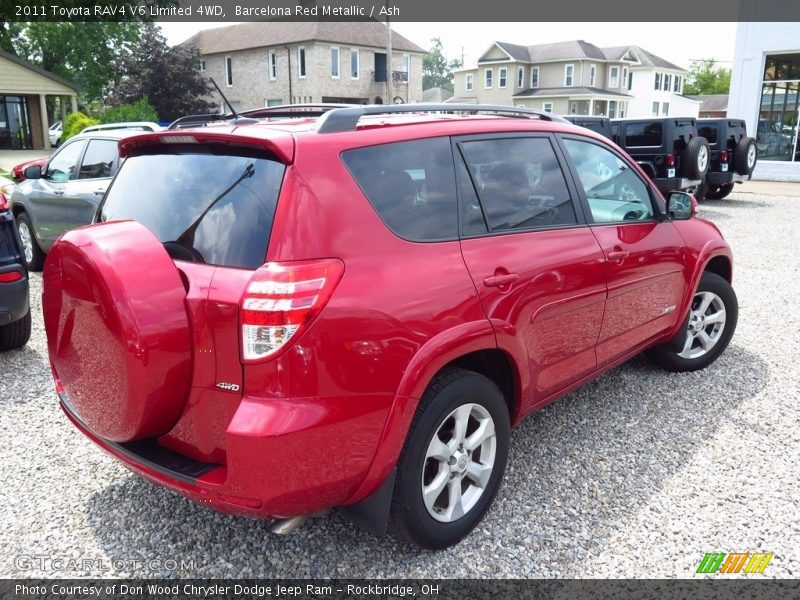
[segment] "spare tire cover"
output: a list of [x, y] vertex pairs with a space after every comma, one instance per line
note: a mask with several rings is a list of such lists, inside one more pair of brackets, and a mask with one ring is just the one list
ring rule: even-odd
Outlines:
[[43, 275], [43, 308], [50, 360], [75, 412], [96, 434], [113, 441], [122, 442], [162, 435], [174, 426], [186, 401], [191, 380], [191, 335], [184, 300], [186, 292], [178, 271], [159, 240], [141, 224], [131, 221], [120, 221], [87, 226], [67, 232], [53, 246], [47, 257]]

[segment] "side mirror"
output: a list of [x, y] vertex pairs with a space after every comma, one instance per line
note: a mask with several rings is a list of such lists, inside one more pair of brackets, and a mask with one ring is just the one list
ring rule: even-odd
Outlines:
[[691, 218], [696, 214], [697, 202], [693, 196], [684, 192], [670, 192], [667, 203], [667, 212], [670, 218], [674, 220], [687, 220]]
[[26, 179], [40, 179], [42, 176], [42, 170], [40, 165], [31, 165], [24, 170], [24, 175]]

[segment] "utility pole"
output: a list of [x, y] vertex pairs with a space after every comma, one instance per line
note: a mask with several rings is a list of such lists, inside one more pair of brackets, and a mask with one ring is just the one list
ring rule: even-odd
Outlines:
[[387, 14], [386, 21], [386, 25], [388, 30], [387, 45], [387, 65], [386, 88], [386, 104], [393, 104], [393, 91], [392, 87], [393, 79], [392, 43], [392, 32], [388, 7], [388, 0], [385, 0], [386, 14]]

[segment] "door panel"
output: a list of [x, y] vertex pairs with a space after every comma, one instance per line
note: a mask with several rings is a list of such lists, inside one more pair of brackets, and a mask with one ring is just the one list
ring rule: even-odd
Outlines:
[[529, 368], [522, 376], [523, 412], [538, 400], [558, 391], [594, 369], [596, 365], [595, 347], [601, 327], [606, 293], [606, 277], [603, 254], [595, 237], [587, 226], [581, 224], [582, 215], [573, 201], [574, 195], [566, 180], [550, 137], [534, 136], [467, 139], [458, 141], [457, 168], [460, 194], [462, 235], [478, 236], [461, 240], [462, 253], [485, 310], [495, 329], [500, 347], [513, 347], [516, 360]]
[[654, 208], [650, 188], [623, 157], [601, 143], [584, 139], [564, 138], [563, 145], [576, 174], [585, 207], [593, 223], [591, 228], [603, 251], [607, 265], [608, 297], [597, 349], [598, 365], [612, 361], [673, 326], [681, 316], [677, 310], [687, 284], [682, 238], [670, 221], [660, 220]]

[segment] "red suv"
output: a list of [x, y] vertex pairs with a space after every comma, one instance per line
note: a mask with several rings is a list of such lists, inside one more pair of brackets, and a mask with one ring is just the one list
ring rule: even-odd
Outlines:
[[97, 223], [68, 232], [53, 247], [45, 264], [43, 302], [50, 357], [62, 408], [78, 429], [137, 474], [221, 511], [280, 519], [277, 529], [291, 529], [303, 516], [336, 506], [377, 532], [385, 529], [429, 549], [457, 544], [483, 518], [498, 490], [505, 469], [512, 427], [527, 415], [644, 350], [669, 371], [690, 371], [708, 366], [725, 350], [738, 320], [730, 248], [714, 224], [695, 217], [696, 202], [683, 192], [664, 198], [636, 163], [608, 139], [551, 115], [523, 109], [469, 105], [410, 105], [321, 109], [322, 117], [275, 118], [258, 110], [236, 123], [145, 134], [119, 141], [124, 162], [98, 210]]

